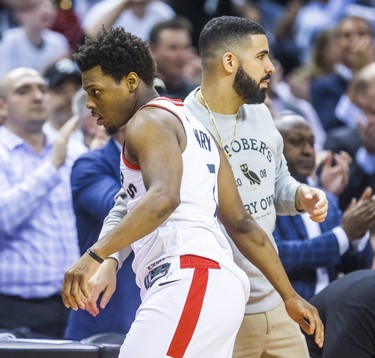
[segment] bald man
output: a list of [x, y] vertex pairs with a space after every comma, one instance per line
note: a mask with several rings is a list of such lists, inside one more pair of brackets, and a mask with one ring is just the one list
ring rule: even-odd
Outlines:
[[[375, 222], [375, 200], [372, 196], [372, 190], [368, 187], [362, 194], [361, 198], [347, 208], [343, 214], [339, 208], [337, 197], [327, 192], [327, 197], [329, 204], [328, 214], [325, 221], [319, 224], [315, 223], [305, 214], [298, 216], [278, 216], [276, 223], [276, 228], [274, 234], [281, 260], [296, 291], [306, 299], [309, 299], [338, 277], [339, 272], [347, 273], [359, 269], [370, 268], [373, 260], [373, 251], [370, 240], [369, 229]], [[287, 161], [289, 170], [292, 176], [302, 183], [311, 183], [310, 176], [314, 173], [315, 165], [314, 136], [310, 127], [303, 117], [296, 115], [285, 115], [275, 120], [275, 124], [284, 139], [284, 155]]]
[[42, 128], [47, 119], [47, 103], [49, 99], [46, 84], [39, 72], [29, 68], [17, 68], [8, 73], [0, 84], [0, 109], [5, 112], [6, 122], [0, 129], [0, 329], [14, 330], [20, 327], [28, 327], [30, 337], [62, 338], [68, 315], [60, 296], [60, 290], [65, 270], [79, 257], [74, 214], [71, 201], [70, 174], [73, 159], [67, 149], [68, 137], [78, 123], [74, 117], [64, 125], [54, 144], [44, 135]]

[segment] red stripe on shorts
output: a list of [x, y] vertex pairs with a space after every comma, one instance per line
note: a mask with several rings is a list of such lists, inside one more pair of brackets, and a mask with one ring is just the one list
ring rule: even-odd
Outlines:
[[191, 285], [187, 297], [181, 316], [172, 340], [167, 353], [168, 357], [178, 358], [182, 358], [191, 340], [200, 315], [207, 286], [208, 278], [208, 269], [221, 269], [218, 263], [209, 259], [193, 255], [186, 255], [180, 257], [180, 264], [181, 268], [195, 268]]

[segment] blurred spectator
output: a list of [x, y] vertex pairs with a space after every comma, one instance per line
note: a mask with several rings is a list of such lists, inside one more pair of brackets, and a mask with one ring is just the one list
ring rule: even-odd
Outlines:
[[347, 5], [353, 3], [355, 0], [308, 0], [299, 11], [296, 19], [294, 31], [295, 35], [295, 41], [299, 50], [301, 63], [304, 65], [308, 64], [311, 56], [311, 51], [314, 42], [318, 34], [322, 31], [336, 26], [338, 22], [345, 14], [345, 9]]
[[171, 6], [177, 14], [188, 18], [193, 26], [193, 30], [192, 39], [194, 48], [198, 48], [199, 40], [199, 35], [204, 25], [212, 18], [224, 15], [239, 15], [237, 3], [240, 7], [246, 4], [246, 0], [196, 0], [192, 1], [168, 0]]
[[353, 162], [350, 167], [349, 183], [340, 197], [340, 207], [343, 209], [348, 205], [353, 197], [358, 198], [366, 186], [371, 186], [375, 191], [375, 61], [357, 73], [349, 85], [346, 95], [342, 97], [337, 108], [337, 113], [345, 114], [345, 117], [341, 117], [345, 122], [346, 125], [333, 131], [328, 135], [325, 147], [336, 152], [342, 150], [350, 150], [353, 154]]
[[328, 29], [323, 31], [318, 34], [315, 41], [313, 45], [311, 58], [309, 62], [308, 67], [310, 70], [310, 75], [313, 77], [317, 77], [334, 73], [335, 65], [339, 62], [340, 58], [340, 54], [339, 47], [337, 41], [337, 37], [334, 29]]
[[296, 17], [302, 5], [302, 1], [298, 0], [291, 1], [288, 1], [282, 12], [283, 15], [277, 21], [276, 19], [273, 32], [275, 37], [271, 43], [271, 50], [274, 57], [280, 62], [285, 74], [289, 73], [295, 68], [300, 66], [301, 62], [299, 58], [299, 51], [295, 42], [294, 35], [294, 28]]
[[310, 301], [318, 310], [325, 327], [325, 342], [322, 350], [315, 344], [312, 336], [306, 336], [310, 354], [312, 358], [374, 358], [375, 352], [375, 271], [369, 269], [365, 270], [361, 270], [348, 274], [332, 283]]
[[321, 120], [323, 126], [327, 132], [332, 129], [343, 125], [335, 115], [335, 108], [341, 97], [346, 91], [348, 85], [354, 73], [358, 72], [362, 68], [374, 60], [373, 31], [370, 23], [365, 19], [358, 17], [344, 17], [340, 22], [337, 28], [337, 41], [339, 46], [340, 56], [339, 63], [335, 65], [335, 72], [332, 74], [323, 75], [312, 79], [311, 86], [311, 102], [316, 110]]
[[113, 27], [122, 26], [128, 31], [144, 40], [148, 40], [150, 31], [153, 26], [159, 22], [173, 18], [175, 14], [172, 8], [166, 2], [157, 0], [104, 0], [92, 6], [83, 20], [83, 28], [86, 35], [90, 37], [95, 37], [100, 30], [104, 27]]
[[87, 13], [90, 8], [95, 4], [103, 0], [80, 0], [78, 1], [73, 1], [73, 5], [74, 11], [79, 19], [82, 24], [82, 22], [84, 17]]
[[[103, 148], [84, 154], [75, 162], [72, 171], [71, 180], [74, 210], [77, 218], [77, 228], [81, 255], [97, 241], [104, 219], [114, 204], [115, 194], [120, 190], [121, 184], [119, 167], [121, 148], [123, 141], [123, 130], [120, 129]], [[140, 291], [135, 282], [135, 276], [131, 266], [134, 255], [132, 254], [125, 261], [118, 272], [116, 289], [105, 309], [99, 304], [97, 306], [102, 308], [100, 314], [94, 318], [89, 312], [83, 310], [71, 311], [67, 328], [65, 334], [66, 339], [80, 340], [97, 334], [113, 332], [125, 334], [129, 331], [130, 326], [135, 317], [135, 313], [140, 303]]]
[[47, 337], [62, 338], [69, 312], [62, 303], [60, 292], [64, 273], [79, 257], [75, 219], [71, 197], [70, 174], [74, 159], [67, 150], [68, 137], [78, 122], [74, 118], [62, 127], [54, 143], [44, 135], [42, 128], [47, 118], [48, 91], [44, 79], [36, 70], [27, 68], [17, 68], [8, 73], [0, 84], [0, 96], [6, 105], [6, 123], [0, 127], [0, 328], [9, 330], [25, 327], [31, 330], [30, 337]]
[[[368, 187], [357, 202], [353, 202], [342, 215], [338, 205], [337, 198], [327, 191], [327, 197], [329, 204], [328, 214], [324, 222], [317, 224], [310, 219], [308, 214], [293, 216], [278, 216], [274, 235], [278, 248], [281, 260], [296, 291], [305, 299], [309, 299], [330, 283], [337, 278], [339, 272], [347, 273], [358, 269], [371, 267], [374, 255], [370, 239], [369, 229], [375, 222], [375, 199], [372, 195], [372, 190]], [[275, 120], [275, 124], [284, 139], [284, 153], [291, 175], [300, 182], [307, 183], [315, 167], [314, 136], [309, 126], [302, 117], [295, 115], [286, 115]], [[348, 168], [345, 163], [340, 163], [340, 158], [336, 156], [337, 164], [331, 170], [339, 169], [335, 177], [345, 177], [345, 172]]]
[[[156, 24], [152, 29], [150, 33], [150, 47], [157, 66], [157, 77], [163, 81], [167, 95], [171, 97], [183, 99], [195, 88], [196, 83], [189, 83], [185, 77], [184, 71], [186, 67], [191, 65], [192, 57], [190, 53], [194, 51], [191, 46], [191, 38], [192, 26], [188, 20], [182, 17], [178, 17]], [[200, 66], [196, 71], [200, 74]], [[200, 83], [200, 77], [199, 78], [198, 83]]]
[[64, 35], [68, 40], [71, 51], [74, 52], [77, 48], [78, 44], [83, 41], [83, 31], [81, 27], [81, 21], [78, 17], [74, 10], [73, 5], [73, 1], [58, 0], [54, 0], [57, 4], [57, 14], [53, 25], [51, 28], [51, 30], [58, 32]]
[[1, 42], [3, 35], [3, 34], [7, 29], [12, 28], [17, 26], [17, 24], [14, 18], [12, 8], [9, 2], [11, 1], [7, 0], [0, 0], [0, 42]]
[[338, 152], [342, 150], [349, 152], [354, 158], [361, 144], [359, 133], [358, 126], [366, 126], [369, 117], [373, 117], [375, 113], [375, 88], [373, 83], [375, 79], [375, 61], [366, 66], [360, 71], [354, 75], [348, 86], [346, 93], [342, 95], [335, 109], [335, 115], [344, 125], [334, 129], [328, 133], [327, 140], [324, 147], [334, 152]]
[[4, 32], [0, 55], [0, 79], [11, 69], [24, 66], [33, 68], [42, 73], [48, 65], [59, 58], [70, 55], [69, 45], [66, 38], [61, 34], [50, 30], [56, 16], [56, 9], [53, 0], [32, 0], [28, 5], [15, 9], [15, 16], [21, 27], [9, 29]]
[[276, 70], [272, 75], [268, 92], [268, 97], [272, 104], [273, 118], [277, 117], [282, 113], [290, 111], [304, 117], [308, 122], [313, 132], [316, 139], [314, 145], [317, 152], [321, 152], [326, 136], [325, 131], [321, 124], [318, 114], [308, 100], [310, 89], [310, 79], [309, 74], [306, 69], [299, 67], [294, 69], [285, 77], [283, 77], [283, 70], [278, 61], [273, 60]]
[[[50, 98], [48, 104], [49, 117], [43, 128], [44, 131], [49, 137], [54, 138], [57, 134], [59, 129], [73, 116], [72, 107], [72, 100], [74, 95], [81, 87], [81, 73], [73, 60], [66, 58], [64, 58], [51, 65], [44, 74], [44, 76], [47, 81]], [[87, 150], [84, 144], [84, 139], [81, 127], [78, 127], [71, 136], [70, 145], [71, 149], [78, 155], [82, 154]]]

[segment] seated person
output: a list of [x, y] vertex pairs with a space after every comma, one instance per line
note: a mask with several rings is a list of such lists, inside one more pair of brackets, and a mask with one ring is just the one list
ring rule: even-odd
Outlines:
[[350, 167], [349, 181], [348, 185], [340, 196], [340, 207], [343, 211], [348, 205], [353, 197], [358, 198], [361, 194], [366, 186], [370, 186], [374, 192], [375, 186], [375, 109], [374, 102], [375, 94], [375, 62], [372, 62], [357, 73], [351, 82], [346, 95], [336, 108], [338, 113], [343, 116], [342, 119], [347, 125], [333, 131], [328, 135], [325, 147], [335, 152], [342, 150], [350, 151], [353, 158], [353, 162]]
[[[328, 192], [329, 208], [327, 218], [323, 223], [317, 224], [312, 222], [307, 214], [292, 216], [278, 216], [274, 236], [278, 247], [281, 260], [296, 291], [305, 298], [309, 299], [336, 278], [339, 272], [349, 272], [359, 269], [372, 267], [373, 251], [368, 230], [375, 222], [375, 201], [372, 197], [372, 190], [367, 188], [358, 201], [354, 201], [343, 214], [338, 206], [337, 197]], [[284, 153], [290, 171], [293, 177], [303, 183], [307, 183], [315, 168], [314, 138], [311, 129], [302, 116], [288, 114], [275, 120], [275, 124], [284, 139]]]
[[322, 349], [316, 346], [312, 337], [306, 335], [309, 351], [312, 358], [373, 358], [375, 355], [375, 285], [375, 271], [370, 269], [361, 270], [348, 274], [332, 283], [317, 295], [313, 297], [310, 301], [318, 310], [325, 326], [325, 342]]

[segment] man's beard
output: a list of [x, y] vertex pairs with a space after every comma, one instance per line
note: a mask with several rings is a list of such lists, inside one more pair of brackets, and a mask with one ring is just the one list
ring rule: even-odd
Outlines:
[[[243, 99], [246, 104], [258, 104], [263, 103], [266, 97], [266, 89], [260, 89], [259, 87], [260, 83], [259, 84], [245, 72], [242, 65], [238, 69], [233, 83], [233, 87], [237, 94]], [[266, 75], [260, 82], [264, 80], [270, 78], [270, 75]]]

